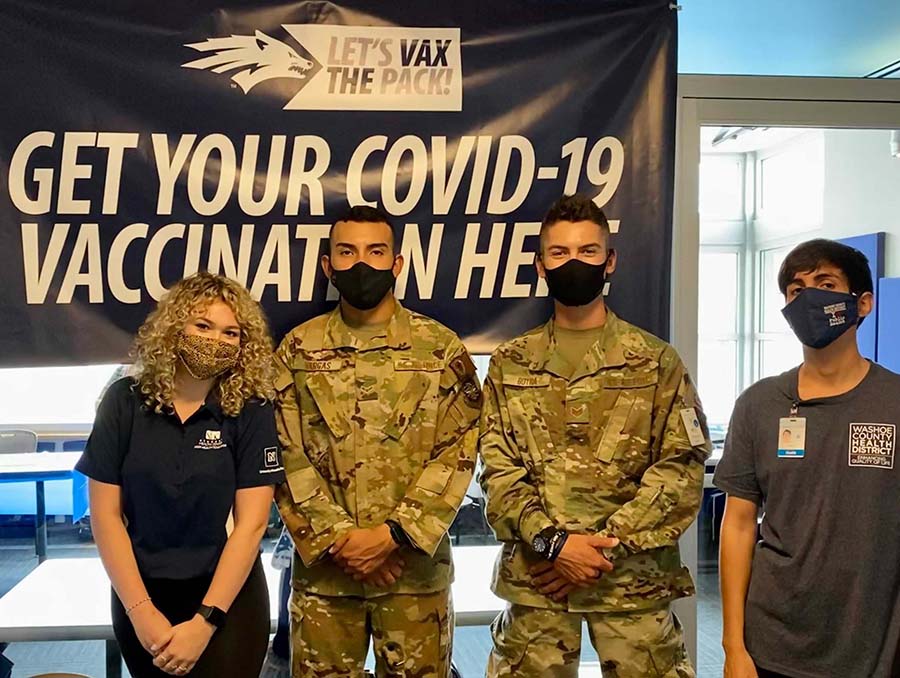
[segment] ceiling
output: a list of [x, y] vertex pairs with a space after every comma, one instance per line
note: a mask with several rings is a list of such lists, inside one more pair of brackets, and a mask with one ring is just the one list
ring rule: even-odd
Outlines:
[[[709, 74], [822, 76], [861, 77], [900, 59], [900, 0], [703, 0], [680, 0], [679, 27], [679, 72]], [[890, 77], [900, 77], [899, 71]]]

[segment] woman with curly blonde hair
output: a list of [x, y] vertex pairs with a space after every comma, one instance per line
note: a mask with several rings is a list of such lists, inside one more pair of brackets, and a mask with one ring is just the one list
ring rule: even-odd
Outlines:
[[259, 544], [267, 526], [274, 485], [284, 480], [272, 406], [272, 346], [265, 317], [246, 289], [225, 277], [200, 272], [175, 284], [140, 328], [132, 352], [135, 361], [133, 374], [112, 384], [102, 399], [86, 449], [76, 468], [90, 478], [91, 523], [97, 546], [113, 587], [112, 606], [114, 631], [129, 670], [135, 678], [190, 675], [205, 678], [245, 678], [258, 675], [266, 653], [269, 628], [268, 592], [259, 557]]

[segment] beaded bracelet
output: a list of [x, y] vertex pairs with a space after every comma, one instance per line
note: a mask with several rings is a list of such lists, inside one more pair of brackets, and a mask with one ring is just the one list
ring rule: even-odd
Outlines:
[[130, 616], [131, 612], [138, 607], [143, 604], [151, 601], [151, 597], [146, 598], [141, 600], [126, 609], [126, 616]]
[[547, 559], [554, 562], [561, 552], [563, 547], [565, 544], [569, 535], [565, 530], [558, 530], [551, 538], [548, 548]]

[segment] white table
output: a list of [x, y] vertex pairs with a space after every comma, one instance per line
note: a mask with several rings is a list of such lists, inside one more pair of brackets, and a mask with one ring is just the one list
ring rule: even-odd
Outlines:
[[41, 563], [46, 559], [47, 539], [44, 481], [72, 479], [75, 465], [81, 456], [81, 452], [38, 452], [36, 453], [8, 453], [0, 454], [0, 483], [9, 482], [36, 482], [36, 507], [35, 536], [36, 552]]
[[489, 587], [495, 560], [501, 547], [494, 545], [488, 546], [455, 546], [453, 550], [455, 569], [455, 578], [452, 589], [456, 626], [477, 626], [490, 624], [505, 606], [505, 601], [494, 595]]
[[[99, 558], [59, 558], [44, 561], [0, 599], [0, 642], [106, 640], [107, 678], [121, 677], [121, 656], [114, 636], [111, 617], [110, 582]], [[272, 631], [277, 624], [281, 571], [270, 567], [270, 556], [263, 556], [263, 563], [269, 591]]]
[[[99, 558], [60, 558], [46, 560], [0, 599], [0, 642], [106, 640], [107, 678], [121, 677], [121, 656], [113, 634], [110, 606], [110, 586], [108, 578]], [[488, 625], [505, 604], [488, 589], [494, 560], [500, 547], [494, 546], [460, 547], [455, 549], [456, 579], [452, 589], [457, 625]], [[271, 567], [271, 554], [264, 554], [262, 560], [269, 590], [271, 632], [275, 631], [278, 619], [281, 571]]]

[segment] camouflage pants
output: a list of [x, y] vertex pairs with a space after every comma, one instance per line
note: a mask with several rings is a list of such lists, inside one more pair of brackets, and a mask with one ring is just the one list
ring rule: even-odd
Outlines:
[[371, 599], [348, 597], [319, 596], [294, 590], [291, 602], [292, 678], [360, 678], [363, 674], [370, 638], [374, 641], [377, 677], [445, 678], [449, 676], [452, 644], [453, 612], [449, 590], [437, 593], [412, 595], [394, 594]]
[[599, 656], [603, 678], [694, 678], [695, 674], [686, 653], [680, 623], [668, 606], [645, 611], [626, 613], [576, 613], [535, 608], [512, 604], [496, 618], [491, 627], [494, 644], [486, 674], [488, 678], [512, 677], [519, 678], [577, 678], [580, 654], [582, 619], [587, 621], [591, 641]]

